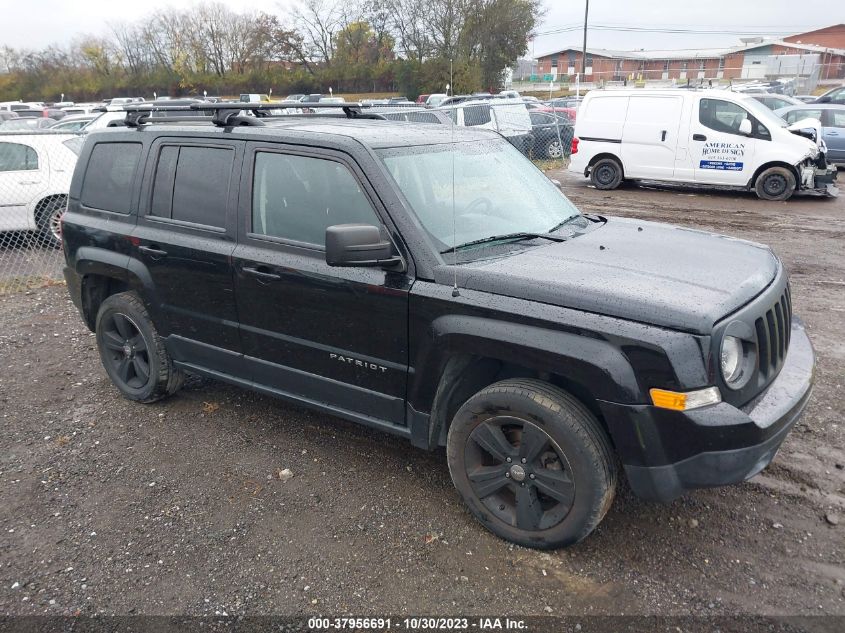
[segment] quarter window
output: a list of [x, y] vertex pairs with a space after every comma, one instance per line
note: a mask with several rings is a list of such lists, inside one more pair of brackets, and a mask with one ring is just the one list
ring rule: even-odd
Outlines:
[[257, 152], [253, 180], [252, 233], [323, 246], [326, 227], [339, 224], [359, 223], [379, 226], [380, 222], [356, 179], [344, 165], [334, 161], [310, 157], [264, 152]]
[[220, 228], [225, 228], [230, 185], [233, 171], [235, 152], [231, 148], [165, 145], [160, 149], [150, 207], [150, 215], [195, 224]]
[[0, 172], [38, 170], [38, 159], [37, 154], [34, 149], [26, 145], [15, 143], [6, 143], [0, 143]]
[[128, 215], [131, 210], [132, 188], [134, 178], [138, 165], [142, 147], [140, 143], [127, 143], [119, 142], [113, 143], [101, 142], [94, 146], [86, 169], [81, 191], [81, 203], [85, 206]]

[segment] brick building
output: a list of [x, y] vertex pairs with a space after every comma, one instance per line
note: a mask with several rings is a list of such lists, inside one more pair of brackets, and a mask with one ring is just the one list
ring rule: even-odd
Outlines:
[[[761, 79], [770, 74], [811, 74], [817, 67], [819, 80], [845, 78], [845, 23], [777, 40], [747, 38], [741, 46], [722, 49], [656, 50], [620, 51], [587, 47], [586, 70], [586, 81], [620, 81], [631, 79], [693, 81], [701, 79], [711, 80], [734, 79]], [[582, 48], [575, 46], [552, 52], [537, 58], [538, 79], [572, 77], [581, 70]]]

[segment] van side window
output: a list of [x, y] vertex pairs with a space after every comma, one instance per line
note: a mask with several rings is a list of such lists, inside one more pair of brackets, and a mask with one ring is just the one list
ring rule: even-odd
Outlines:
[[33, 148], [23, 144], [15, 143], [0, 142], [0, 172], [38, 170], [38, 159], [37, 154]]
[[81, 202], [83, 206], [124, 214], [129, 214], [131, 210], [132, 189], [133, 181], [138, 165], [142, 148], [141, 143], [127, 142], [101, 142], [94, 145], [85, 173], [81, 189]]
[[225, 229], [230, 183], [232, 177], [235, 154], [234, 149], [217, 147], [175, 146], [166, 145], [161, 147], [156, 170], [150, 207], [150, 214], [159, 217]]
[[344, 165], [334, 161], [309, 157], [265, 152], [257, 152], [253, 177], [252, 233], [323, 246], [325, 245], [325, 229], [330, 225], [353, 223], [380, 225], [380, 221], [356, 179]]
[[743, 136], [739, 131], [739, 126], [744, 119], [749, 119], [752, 125], [752, 137], [771, 141], [771, 135], [768, 129], [747, 111], [742, 107], [732, 102], [715, 99], [704, 99], [700, 100], [699, 111], [699, 122], [704, 126], [719, 132]]

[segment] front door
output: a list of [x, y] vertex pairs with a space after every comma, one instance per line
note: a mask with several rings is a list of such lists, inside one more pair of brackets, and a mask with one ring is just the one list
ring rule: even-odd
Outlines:
[[209, 140], [165, 137], [156, 141], [150, 150], [142, 192], [138, 223], [132, 235], [132, 254], [146, 266], [152, 282], [152, 308], [157, 311], [169, 349], [177, 361], [184, 359], [204, 369], [244, 378], [231, 259], [235, 246], [237, 193], [244, 143], [230, 140]]
[[836, 109], [831, 108], [823, 110], [823, 138], [828, 149], [827, 156], [828, 162], [834, 162], [838, 164], [845, 164], [845, 109]]
[[[689, 154], [693, 164], [694, 179], [696, 183], [738, 186], [745, 186], [750, 180], [755, 171], [754, 154], [757, 138], [762, 138], [769, 134], [768, 130], [740, 105], [726, 100], [710, 98], [701, 98], [698, 102], [698, 107], [693, 109], [690, 124]], [[743, 134], [739, 129], [744, 119], [750, 120], [752, 127], [752, 135]]]
[[248, 147], [241, 190], [238, 246], [234, 254], [237, 300], [246, 362], [256, 383], [281, 395], [366, 422], [404, 424], [408, 344], [408, 293], [412, 279], [407, 273], [391, 272], [378, 267], [344, 268], [327, 266], [324, 247], [325, 230], [329, 225], [355, 223], [382, 226], [386, 217], [359, 168], [342, 155], [327, 151], [286, 149], [257, 143]]

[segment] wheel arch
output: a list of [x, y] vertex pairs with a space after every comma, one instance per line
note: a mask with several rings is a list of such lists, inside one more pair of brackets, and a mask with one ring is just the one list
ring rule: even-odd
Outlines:
[[[600, 339], [567, 332], [540, 332], [530, 327], [518, 328], [519, 335], [508, 324], [482, 319], [486, 324], [474, 333], [441, 335], [422, 366], [426, 368], [410, 391], [409, 403], [431, 401], [427, 441], [429, 449], [442, 444], [455, 413], [466, 400], [483, 388], [501, 380], [512, 378], [535, 378], [562, 388], [577, 398], [605, 425], [598, 400], [620, 402], [635, 401], [640, 390], [635, 372], [623, 353], [608, 342]], [[426, 399], [425, 384], [434, 384], [432, 397]], [[460, 324], [471, 326], [472, 319], [464, 318]], [[519, 338], [534, 339], [533, 344]]]
[[611, 152], [603, 151], [593, 156], [588, 163], [584, 175], [588, 177], [592, 167], [599, 161], [605, 159], [611, 159], [615, 161], [619, 164], [624, 179], [625, 173], [625, 168], [621, 157]]
[[755, 186], [758, 178], [763, 172], [773, 167], [780, 167], [788, 169], [792, 173], [795, 178], [796, 184], [796, 191], [799, 189], [801, 184], [800, 175], [796, 166], [783, 161], [770, 161], [757, 168], [747, 185], [748, 189], [753, 189]]

